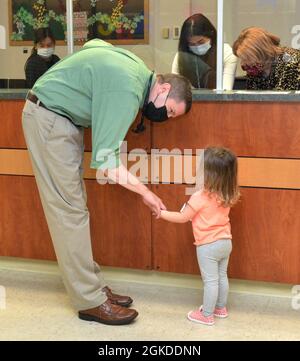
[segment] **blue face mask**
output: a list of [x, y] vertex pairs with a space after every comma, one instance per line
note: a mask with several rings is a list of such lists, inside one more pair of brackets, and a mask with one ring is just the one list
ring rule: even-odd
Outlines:
[[189, 47], [190, 51], [194, 53], [195, 55], [202, 56], [206, 54], [210, 49], [211, 48], [211, 44], [209, 40], [208, 42], [205, 43], [200, 45], [190, 46]]

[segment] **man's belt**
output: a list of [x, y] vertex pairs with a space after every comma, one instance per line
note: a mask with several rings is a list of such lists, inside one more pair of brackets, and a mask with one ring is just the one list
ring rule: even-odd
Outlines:
[[[27, 99], [36, 104], [37, 104], [39, 100], [37, 96], [31, 92], [29, 91], [26, 98]], [[39, 102], [39, 106], [40, 106], [48, 110], [46, 106], [41, 102]]]
[[34, 104], [38, 104], [39, 101], [39, 106], [40, 106], [48, 110], [48, 111], [52, 111], [52, 112], [61, 116], [68, 119], [70, 121], [76, 126], [78, 126], [77, 125], [73, 123], [72, 119], [64, 115], [62, 115], [49, 109], [40, 101], [39, 100], [37, 96], [30, 91], [29, 91], [27, 95], [26, 99], [34, 103]]

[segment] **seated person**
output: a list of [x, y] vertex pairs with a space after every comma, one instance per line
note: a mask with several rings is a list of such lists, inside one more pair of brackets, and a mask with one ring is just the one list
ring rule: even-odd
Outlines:
[[34, 46], [32, 52], [25, 65], [26, 86], [31, 89], [39, 77], [43, 75], [47, 70], [60, 60], [58, 56], [54, 54], [55, 44], [55, 39], [52, 34], [50, 28], [41, 28], [36, 31], [35, 36]]
[[233, 45], [233, 51], [236, 56], [240, 58], [242, 68], [247, 74], [247, 89], [252, 90], [300, 90], [300, 51], [292, 48], [284, 47], [280, 45], [280, 38], [275, 35], [270, 33], [264, 29], [256, 27], [251, 27], [243, 30]]
[[[172, 67], [172, 73], [180, 74], [188, 78], [191, 82], [194, 88], [205, 88], [212, 89], [216, 88], [216, 65], [217, 61], [216, 56], [217, 51], [216, 47], [217, 35], [217, 31], [210, 21], [203, 14], [195, 14], [184, 21], [181, 31], [178, 49], [174, 59]], [[224, 58], [223, 81], [223, 90], [232, 90], [237, 66], [237, 58], [233, 53], [229, 44], [224, 44]]]

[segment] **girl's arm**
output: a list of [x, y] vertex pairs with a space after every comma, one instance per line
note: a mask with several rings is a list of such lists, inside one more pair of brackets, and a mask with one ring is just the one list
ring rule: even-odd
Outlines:
[[161, 218], [167, 221], [175, 223], [185, 223], [189, 221], [193, 218], [196, 213], [192, 207], [188, 204], [186, 204], [186, 205], [182, 211], [180, 212], [173, 212], [162, 210], [161, 213]]

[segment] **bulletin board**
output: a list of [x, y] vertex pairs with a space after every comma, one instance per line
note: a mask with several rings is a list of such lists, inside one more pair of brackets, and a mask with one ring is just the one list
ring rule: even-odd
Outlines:
[[[149, 0], [73, 0], [73, 15], [74, 39], [76, 44], [82, 44], [88, 40], [95, 38], [99, 38], [114, 44], [149, 44]], [[10, 30], [9, 37], [11, 46], [16, 46], [33, 45], [34, 31], [39, 28], [44, 27], [50, 27], [58, 45], [66, 45], [66, 0], [9, 0], [9, 14]]]

